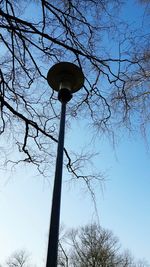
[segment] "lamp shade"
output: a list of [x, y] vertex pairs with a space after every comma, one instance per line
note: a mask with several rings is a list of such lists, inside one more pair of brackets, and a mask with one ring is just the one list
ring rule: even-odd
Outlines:
[[51, 67], [49, 71], [48, 70], [47, 80], [50, 87], [56, 91], [58, 91], [61, 89], [68, 89], [73, 93], [79, 90], [84, 84], [84, 75], [82, 71], [79, 67], [72, 63], [68, 62], [60, 62]]

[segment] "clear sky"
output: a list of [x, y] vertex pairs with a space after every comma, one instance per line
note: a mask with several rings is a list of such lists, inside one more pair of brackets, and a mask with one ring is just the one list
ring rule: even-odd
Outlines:
[[[83, 122], [77, 123], [73, 122], [72, 130], [67, 130], [66, 137], [66, 146], [72, 146], [72, 150], [84, 146], [89, 145], [101, 153], [95, 158], [95, 165], [97, 169], [105, 172], [106, 179], [102, 186], [96, 189], [97, 205], [100, 222], [103, 227], [112, 230], [114, 234], [118, 237], [124, 249], [129, 249], [136, 258], [146, 258], [150, 263], [150, 151], [148, 145], [138, 132], [132, 136], [125, 132], [122, 132], [116, 145], [115, 149], [108, 140], [104, 138], [98, 139], [90, 143], [91, 131]], [[44, 266], [46, 256], [47, 240], [49, 225], [53, 179], [49, 182], [38, 175], [36, 171], [31, 165], [17, 167], [13, 172], [0, 170], [0, 263], [2, 264], [10, 254], [17, 250], [26, 249], [31, 255], [32, 262], [38, 267]], [[90, 196], [84, 189], [82, 184], [73, 183], [67, 182], [67, 175], [65, 172], [63, 178], [64, 181], [63, 186], [61, 212], [61, 222], [68, 227], [76, 227], [93, 222], [96, 218]], [[135, 9], [136, 5], [132, 6], [133, 1], [128, 1], [128, 7], [124, 15], [130, 18], [134, 15], [136, 20], [141, 14], [139, 9]], [[1, 148], [6, 140], [1, 136], [0, 140]], [[49, 175], [53, 178], [54, 172]], [[14, 151], [14, 157], [16, 152]]]
[[[100, 187], [96, 189], [97, 197], [97, 204], [99, 215], [101, 225], [113, 231], [119, 238], [123, 248], [128, 248], [136, 258], [145, 258], [150, 261], [149, 248], [150, 250], [150, 214], [149, 210], [150, 196], [149, 192], [150, 182], [150, 153], [140, 136], [137, 135], [135, 140], [129, 138], [126, 134], [118, 145], [115, 151], [110, 144], [102, 140], [97, 143], [100, 148], [100, 154], [96, 160], [96, 166], [106, 172], [106, 180], [103, 186], [103, 192]], [[44, 265], [44, 258], [46, 250], [51, 200], [52, 182], [50, 184], [42, 178], [36, 175], [35, 171], [30, 166], [25, 168], [19, 168], [11, 174], [0, 172], [1, 179], [0, 188], [0, 212], [1, 216], [0, 225], [0, 261], [2, 262], [15, 250], [24, 248], [31, 253], [31, 258], [39, 267]], [[85, 191], [76, 184], [72, 184], [65, 182], [63, 186], [61, 218], [61, 222], [68, 227], [76, 227], [92, 222], [96, 219], [90, 197]], [[81, 137], [81, 143], [84, 140], [78, 131], [74, 131], [72, 135], [75, 144], [78, 145], [78, 141]], [[67, 177], [62, 178], [66, 181]]]

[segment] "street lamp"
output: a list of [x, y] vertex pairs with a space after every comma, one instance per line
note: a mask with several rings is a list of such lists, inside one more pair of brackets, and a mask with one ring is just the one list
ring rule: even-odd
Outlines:
[[64, 137], [65, 130], [65, 126], [66, 104], [72, 99], [72, 94], [78, 91], [84, 84], [84, 76], [82, 70], [77, 66], [69, 62], [61, 62], [54, 65], [49, 71], [47, 77], [47, 81], [51, 88], [58, 92], [58, 98], [61, 103], [61, 110], [60, 127], [59, 132], [57, 152], [56, 163], [54, 183], [52, 202], [51, 215], [49, 235], [48, 246], [47, 258], [46, 267], [56, 267], [57, 265], [58, 242], [59, 230], [60, 207], [61, 199], [61, 192], [63, 161]]

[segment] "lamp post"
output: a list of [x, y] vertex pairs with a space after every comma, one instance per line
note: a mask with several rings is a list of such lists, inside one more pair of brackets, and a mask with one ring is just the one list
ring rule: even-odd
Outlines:
[[84, 75], [79, 67], [69, 62], [60, 62], [52, 67], [49, 71], [47, 77], [47, 81], [51, 88], [58, 92], [58, 99], [61, 103], [61, 110], [60, 127], [59, 132], [57, 152], [54, 183], [52, 201], [51, 216], [50, 225], [48, 245], [47, 258], [46, 267], [56, 267], [57, 265], [58, 244], [59, 230], [60, 207], [61, 199], [61, 190], [62, 178], [63, 160], [64, 138], [65, 130], [65, 126], [66, 104], [72, 99], [72, 94], [76, 92], [83, 86], [84, 82]]

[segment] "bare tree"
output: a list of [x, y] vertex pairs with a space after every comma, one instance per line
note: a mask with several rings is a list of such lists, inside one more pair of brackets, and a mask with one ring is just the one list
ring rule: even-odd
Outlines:
[[[121, 252], [121, 247], [118, 239], [114, 235], [111, 231], [106, 230], [96, 224], [89, 225], [69, 231], [65, 238], [62, 242], [60, 247], [59, 260], [59, 265], [57, 266], [62, 266], [66, 267], [70, 266], [77, 267], [119, 267], [136, 267], [141, 266], [146, 267], [150, 266], [146, 261], [140, 261], [136, 262], [131, 255], [129, 251]], [[65, 251], [65, 256], [63, 255]]]
[[28, 265], [28, 257], [27, 253], [23, 250], [20, 251], [18, 251], [12, 254], [12, 256], [10, 256], [6, 263], [7, 266], [10, 267], [28, 267], [32, 265]]
[[[36, 1], [32, 0], [26, 1], [0, 0], [0, 42], [1, 48], [0, 67], [0, 96], [1, 110], [0, 131], [1, 135], [9, 136], [11, 143], [16, 145], [22, 154], [20, 158], [14, 159], [6, 156], [6, 163], [31, 162], [36, 165], [41, 174], [47, 175], [49, 168], [53, 166], [53, 160], [55, 156], [55, 145], [57, 141], [57, 133], [59, 113], [59, 108], [55, 92], [49, 90], [46, 79], [48, 69], [55, 63], [61, 61], [72, 61], [82, 69], [86, 78], [85, 86], [73, 99], [68, 108], [68, 120], [72, 118], [85, 119], [100, 132], [111, 131], [117, 126], [129, 124], [131, 118], [138, 115], [140, 120], [139, 124], [144, 125], [149, 122], [149, 106], [150, 96], [148, 83], [150, 75], [149, 63], [148, 34], [138, 33], [132, 29], [118, 17], [118, 11], [121, 6], [121, 1], [117, 0], [110, 1], [96, 0], [81, 1], [77, 0], [49, 1], [44, 0]], [[74, 154], [65, 148], [65, 164], [69, 172], [73, 177], [83, 179], [90, 190], [93, 179], [101, 179], [101, 173], [82, 173], [81, 168], [83, 164], [91, 159], [93, 154], [82, 153]], [[114, 46], [116, 52], [110, 48]]]

